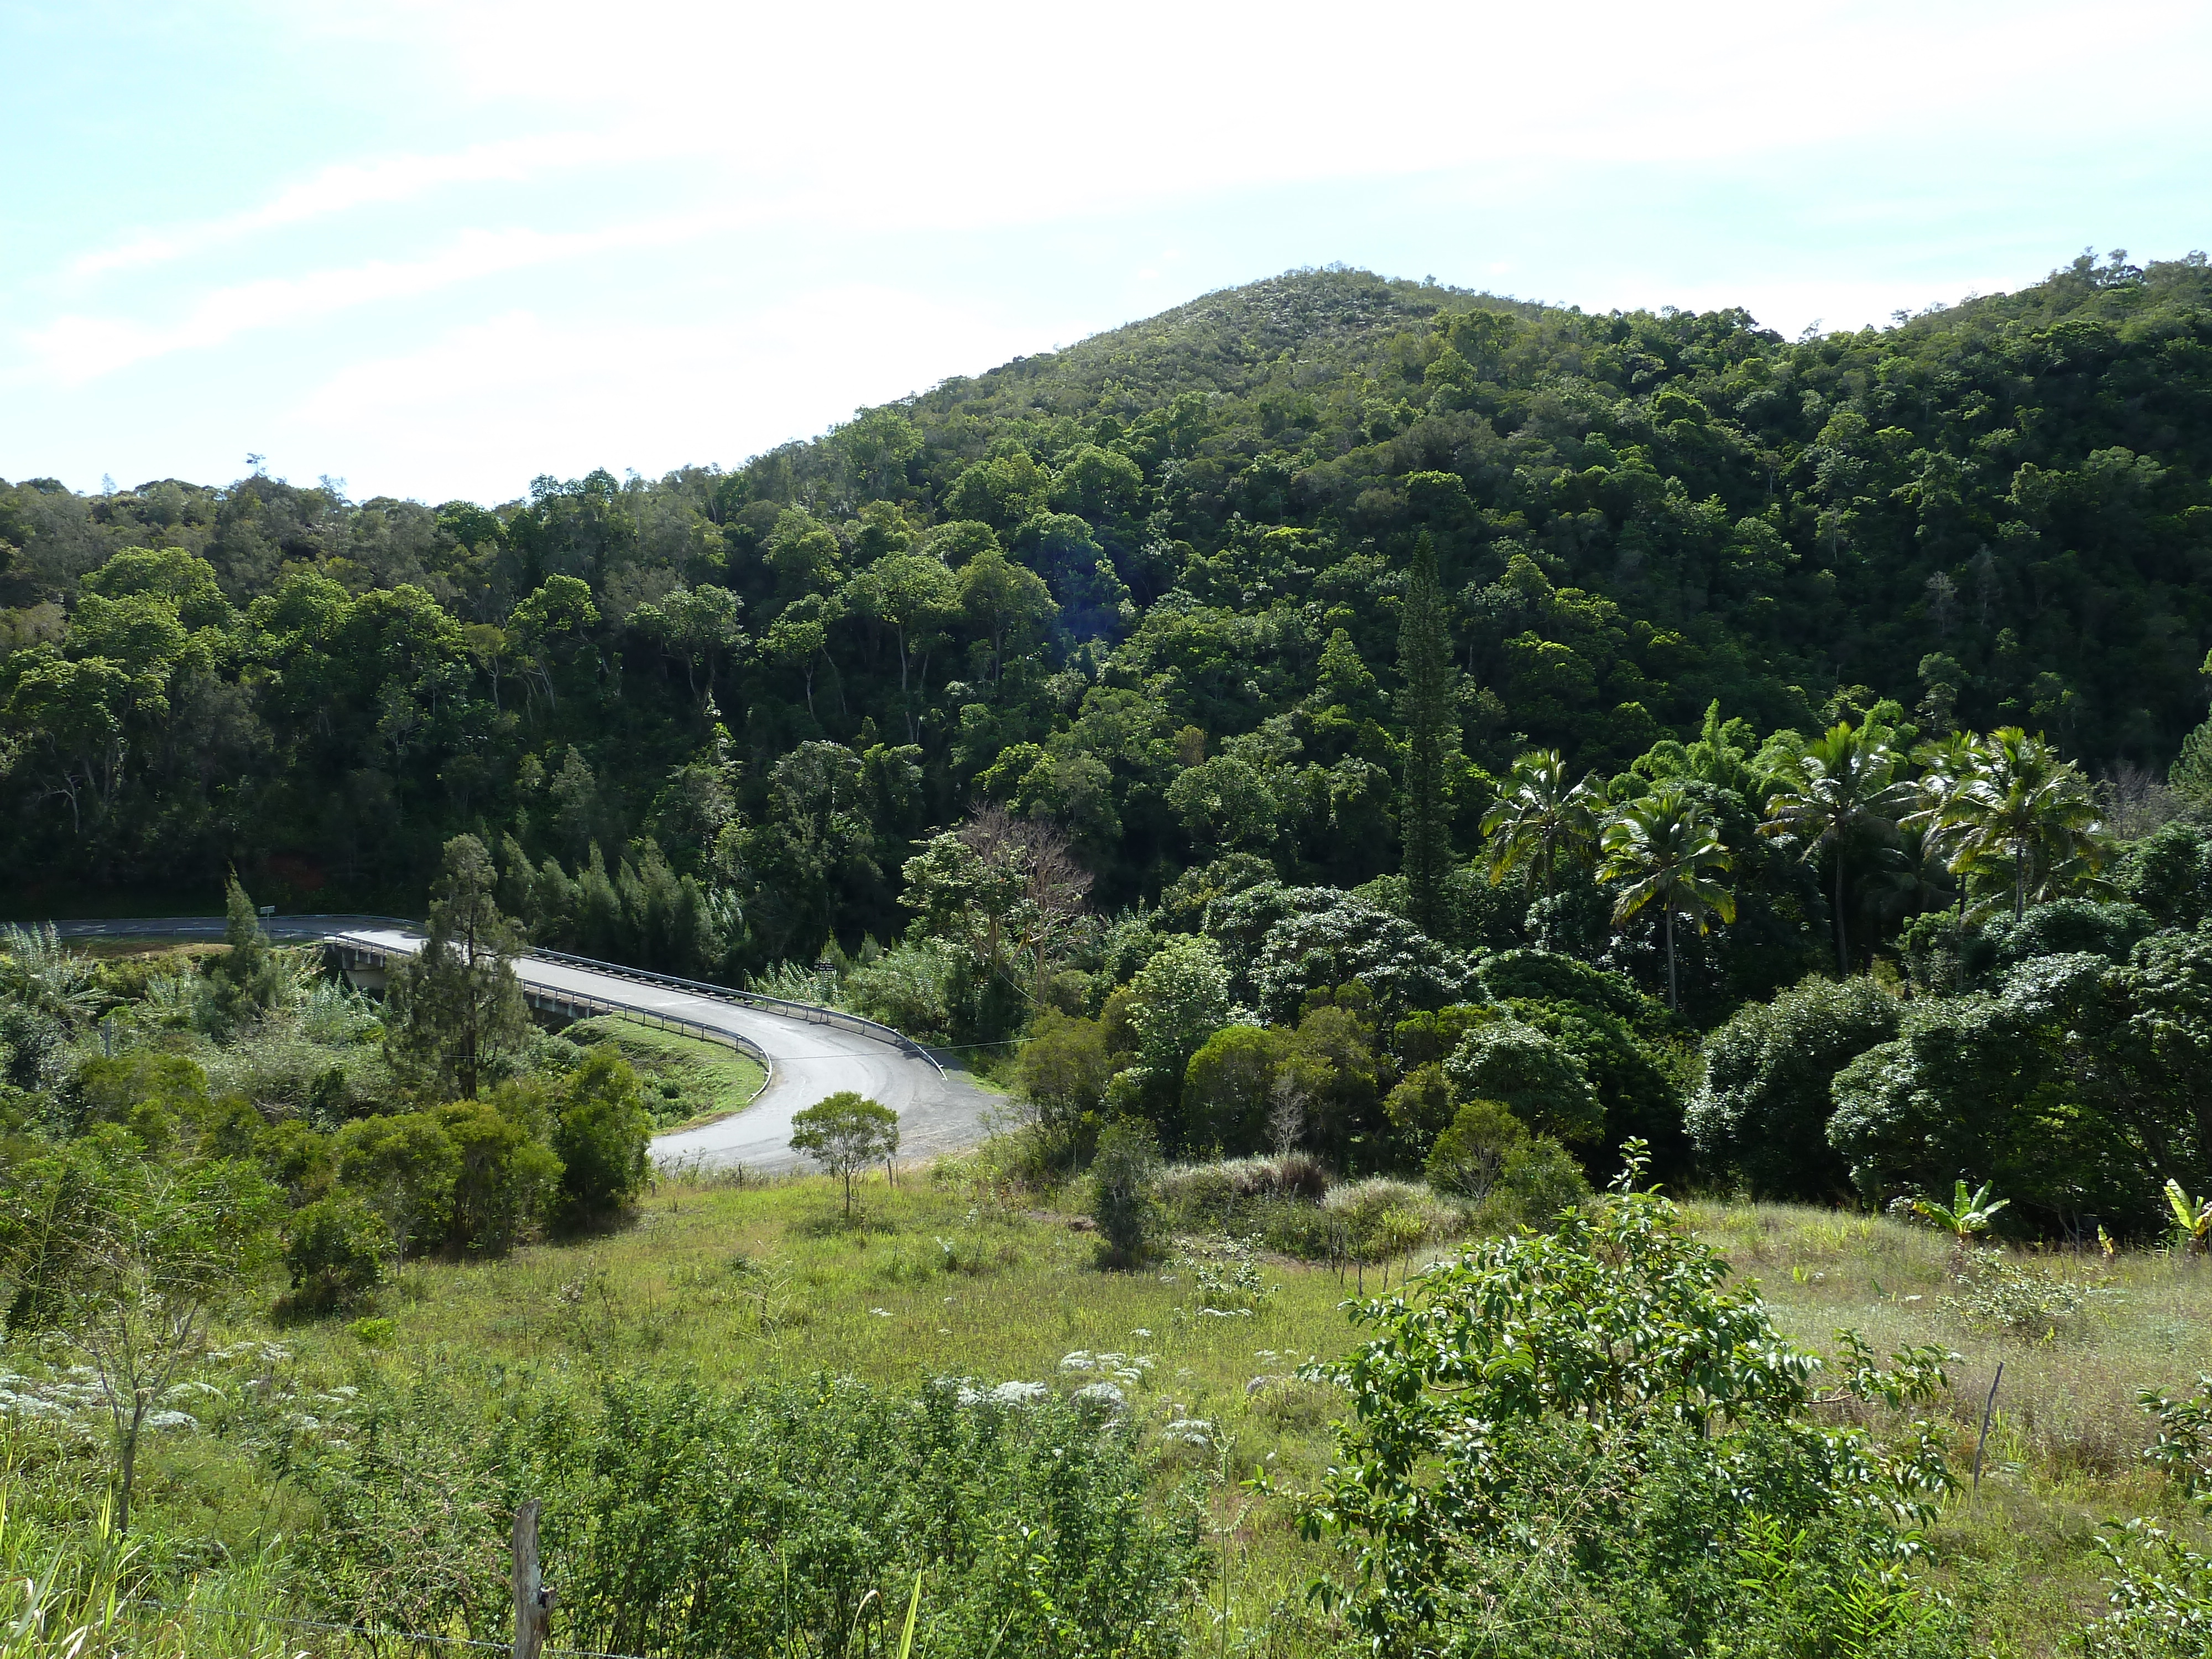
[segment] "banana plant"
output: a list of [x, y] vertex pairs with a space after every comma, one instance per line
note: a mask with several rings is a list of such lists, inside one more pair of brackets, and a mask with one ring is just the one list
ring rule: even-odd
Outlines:
[[2186, 1250], [2199, 1253], [2212, 1251], [2212, 1195], [2195, 1202], [2177, 1181], [2169, 1177], [2163, 1186], [2180, 1245]]
[[2008, 1206], [2009, 1200], [1990, 1198], [1994, 1183], [1984, 1183], [1979, 1190], [1971, 1193], [1964, 1178], [1956, 1181], [1953, 1202], [1948, 1206], [1930, 1199], [1916, 1200], [1912, 1207], [1916, 1212], [1953, 1234], [1961, 1253], [1969, 1248], [1977, 1236], [1987, 1231], [1996, 1213]]

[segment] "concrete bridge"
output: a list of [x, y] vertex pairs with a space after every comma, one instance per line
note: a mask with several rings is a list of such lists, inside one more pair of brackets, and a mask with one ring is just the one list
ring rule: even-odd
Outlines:
[[[656, 1137], [652, 1148], [657, 1164], [781, 1171], [805, 1165], [788, 1148], [792, 1115], [834, 1092], [850, 1089], [890, 1106], [899, 1115], [902, 1157], [925, 1157], [980, 1143], [994, 1097], [956, 1068], [949, 1071], [929, 1049], [891, 1029], [840, 1011], [540, 950], [514, 959], [515, 970], [532, 1008], [560, 1018], [623, 1012], [745, 1050], [768, 1066], [768, 1082], [749, 1106], [712, 1124]], [[350, 981], [363, 989], [380, 990], [390, 962], [420, 950], [423, 935], [409, 922], [365, 915], [262, 917], [263, 930], [276, 941], [323, 943]], [[221, 939], [226, 925], [221, 917], [57, 922], [68, 939]]]

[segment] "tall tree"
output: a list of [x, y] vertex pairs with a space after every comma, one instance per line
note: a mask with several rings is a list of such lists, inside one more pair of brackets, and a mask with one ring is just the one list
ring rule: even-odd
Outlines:
[[[1556, 750], [1525, 753], [1516, 760], [1498, 799], [1485, 814], [1480, 827], [1486, 840], [1490, 879], [1495, 885], [1516, 869], [1527, 866], [1538, 877], [1545, 900], [1551, 898], [1559, 862], [1584, 860], [1598, 833], [1597, 811], [1603, 801], [1589, 776], [1570, 784], [1567, 765]], [[1545, 915], [1545, 946], [1549, 949], [1551, 919], [1548, 904]]]
[[1834, 928], [1839, 975], [1850, 974], [1845, 900], [1847, 859], [1854, 843], [1892, 836], [1911, 793], [1895, 779], [1897, 757], [1883, 729], [1870, 723], [1860, 727], [1840, 722], [1813, 743], [1784, 775], [1784, 788], [1770, 800], [1760, 832], [1798, 846], [1801, 860], [1808, 860], [1825, 848], [1830, 859]]
[[1976, 764], [1935, 820], [1938, 831], [1956, 840], [1950, 867], [1960, 874], [1994, 873], [2010, 878], [2016, 920], [2031, 899], [2044, 900], [2100, 866], [2106, 853], [2103, 834], [2088, 781], [2071, 762], [2063, 761], [2044, 738], [2015, 726], [1992, 731], [1978, 746]]
[[528, 1031], [528, 1013], [512, 959], [527, 948], [519, 927], [501, 913], [495, 899], [497, 873], [483, 843], [469, 834], [448, 841], [423, 946], [413, 961], [395, 965], [390, 977], [387, 1046], [396, 1060], [444, 1095], [474, 1098], [489, 1069], [520, 1046]]
[[284, 994], [287, 981], [284, 968], [259, 924], [257, 910], [233, 872], [228, 878], [226, 904], [226, 954], [210, 963], [209, 971], [213, 990], [214, 1014], [220, 1030], [227, 1033], [252, 1022], [276, 1006]]
[[1399, 648], [1400, 712], [1407, 731], [1401, 828], [1403, 874], [1408, 884], [1411, 919], [1427, 933], [1439, 933], [1443, 919], [1443, 889], [1451, 855], [1445, 804], [1444, 765], [1455, 674], [1433, 543], [1425, 531], [1419, 538], [1404, 599]]
[[1665, 944], [1669, 1008], [1680, 1011], [1674, 923], [1678, 915], [1705, 932], [1708, 916], [1731, 922], [1736, 914], [1733, 894], [1710, 877], [1732, 868], [1732, 855], [1718, 838], [1716, 823], [1703, 805], [1673, 785], [1663, 785], [1652, 794], [1627, 805], [1604, 828], [1600, 878], [1620, 885], [1613, 915], [1615, 926], [1624, 926], [1648, 906], [1659, 906]]

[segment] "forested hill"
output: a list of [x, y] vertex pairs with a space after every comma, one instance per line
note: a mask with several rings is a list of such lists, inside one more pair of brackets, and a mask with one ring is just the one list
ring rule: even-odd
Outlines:
[[444, 838], [475, 828], [509, 860], [609, 872], [599, 902], [661, 915], [732, 973], [902, 930], [899, 871], [927, 835], [988, 798], [1067, 828], [1105, 912], [1235, 854], [1269, 861], [1284, 880], [1349, 887], [1395, 870], [1403, 730], [1394, 699], [1404, 574], [1425, 533], [1437, 554], [1459, 690], [1446, 772], [1457, 853], [1471, 854], [1495, 776], [1532, 744], [1608, 776], [1718, 709], [1741, 745], [1875, 712], [1910, 738], [2015, 723], [2042, 731], [2087, 769], [2165, 767], [2205, 708], [2200, 671], [2212, 627], [2212, 273], [2196, 255], [2142, 267], [2082, 258], [2037, 286], [1866, 331], [1784, 341], [1741, 312], [1585, 314], [1337, 270], [1285, 274], [878, 410], [731, 470], [538, 481], [526, 502], [428, 506], [250, 477], [219, 489], [168, 480], [91, 498], [41, 479], [0, 488], [0, 757], [7, 766], [0, 843], [22, 910], [101, 890], [202, 895], [230, 865], [287, 906], [416, 908]]

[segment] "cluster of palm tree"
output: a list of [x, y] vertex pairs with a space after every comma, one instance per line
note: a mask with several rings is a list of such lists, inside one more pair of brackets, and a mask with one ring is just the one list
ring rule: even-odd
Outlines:
[[[1559, 753], [1546, 750], [1522, 756], [1481, 823], [1493, 883], [1525, 866], [1540, 883], [1546, 900], [1551, 899], [1560, 865], [1596, 863], [1598, 878], [1617, 888], [1613, 922], [1621, 927], [1648, 908], [1656, 908], [1666, 945], [1669, 1007], [1679, 1006], [1674, 927], [1679, 917], [1705, 931], [1712, 920], [1734, 920], [1734, 896], [1714, 877], [1732, 868], [1733, 856], [1719, 838], [1717, 821], [1706, 805], [1674, 782], [1662, 782], [1644, 796], [1614, 808], [1589, 774], [1573, 783]], [[1551, 909], [1544, 907], [1546, 948], [1550, 946]]]
[[[1518, 759], [1481, 824], [1492, 881], [1525, 869], [1549, 901], [1562, 868], [1589, 866], [1613, 892], [1613, 925], [1622, 927], [1649, 909], [1658, 915], [1666, 949], [1669, 1005], [1677, 1006], [1676, 921], [1705, 930], [1735, 917], [1734, 896], [1720, 878], [1735, 867], [1715, 811], [1693, 787], [1724, 760], [1752, 784], [1763, 815], [1757, 831], [1808, 863], [1826, 860], [1839, 973], [1850, 971], [1847, 895], [1853, 877], [1878, 872], [1923, 902], [1946, 874], [1963, 912], [1972, 890], [1991, 908], [2008, 897], [2013, 915], [2094, 878], [2106, 847], [2089, 781], [2042, 737], [2010, 726], [1978, 737], [1964, 732], [1903, 751], [1893, 730], [1870, 718], [1856, 726], [1843, 722], [1759, 770], [1723, 744], [1711, 719], [1704, 739], [1685, 750], [1686, 775], [1660, 781], [1635, 797], [1616, 802], [1591, 774], [1575, 780], [1557, 750], [1531, 751]], [[1550, 904], [1545, 905], [1546, 946], [1550, 946]]]

